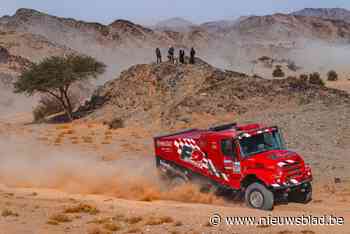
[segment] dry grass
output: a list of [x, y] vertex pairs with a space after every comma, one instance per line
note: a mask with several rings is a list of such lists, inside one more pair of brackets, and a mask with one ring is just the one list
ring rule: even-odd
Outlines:
[[64, 135], [71, 135], [75, 134], [75, 131], [72, 129], [68, 129], [70, 130], [66, 130], [62, 132]]
[[125, 215], [121, 214], [117, 214], [119, 215], [115, 215], [112, 219], [115, 221], [125, 221], [126, 219]]
[[103, 161], [112, 161], [118, 159], [118, 156], [111, 154], [107, 154], [109, 155], [103, 155], [102, 158]]
[[55, 139], [54, 142], [56, 144], [61, 144], [62, 143], [62, 139], [63, 138], [59, 137]]
[[108, 135], [104, 137], [104, 140], [109, 141], [107, 140], [112, 140], [113, 138], [113, 136], [110, 136]]
[[3, 217], [11, 217], [9, 216], [14, 217], [18, 217], [19, 215], [19, 214], [15, 212], [8, 209], [4, 209], [1, 214]]
[[60, 130], [69, 130], [73, 128], [72, 124], [62, 124], [55, 127], [57, 128], [55, 129]]
[[91, 229], [86, 233], [91, 234], [112, 234], [111, 232], [103, 230], [97, 227], [95, 227]]
[[174, 223], [174, 226], [178, 227], [183, 225], [184, 224], [180, 221], [178, 221]]
[[59, 225], [59, 222], [51, 220], [49, 220], [48, 219], [47, 224], [52, 225]]
[[93, 143], [93, 138], [89, 136], [83, 136], [82, 139], [84, 143], [89, 143], [89, 144]]
[[128, 229], [125, 233], [142, 233], [142, 230], [141, 229], [136, 227], [135, 229], [135, 227], [133, 228]]
[[67, 213], [87, 213], [93, 215], [95, 215], [99, 213], [100, 211], [94, 206], [87, 204], [82, 204], [82, 203], [75, 206], [66, 208], [64, 212]]
[[148, 225], [154, 226], [156, 225], [160, 225], [168, 223], [171, 223], [175, 221], [171, 218], [172, 217], [166, 216], [162, 217], [151, 217], [147, 220], [145, 224]]
[[293, 234], [293, 232], [288, 230], [281, 230], [283, 231], [279, 231], [278, 234]]
[[126, 219], [125, 221], [130, 224], [135, 224], [140, 222], [144, 219], [141, 217], [137, 216], [135, 217], [131, 217]]
[[107, 223], [103, 225], [104, 229], [114, 232], [119, 231], [121, 228], [121, 226], [114, 223]]
[[304, 234], [315, 234], [315, 232], [311, 230], [302, 230], [301, 233]]
[[48, 223], [50, 222], [53, 223], [63, 223], [72, 222], [72, 219], [68, 216], [65, 214], [55, 214], [51, 216], [50, 217]]
[[107, 130], [105, 133], [106, 136], [110, 136], [114, 133], [110, 130]]
[[90, 223], [97, 224], [105, 224], [110, 222], [114, 219], [112, 218], [103, 218], [100, 217], [96, 218], [88, 222], [88, 224], [92, 224]]
[[269, 228], [271, 226], [269, 225], [258, 225], [255, 227], [260, 228]]

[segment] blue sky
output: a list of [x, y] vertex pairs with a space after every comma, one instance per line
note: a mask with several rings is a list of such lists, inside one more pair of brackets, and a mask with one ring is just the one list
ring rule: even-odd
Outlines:
[[237, 17], [243, 15], [259, 15], [270, 14], [276, 12], [288, 12], [308, 7], [340, 7], [350, 9], [350, 0], [245, 0], [241, 1], [233, 0], [140, 0], [102, 0], [98, 1], [84, 0], [62, 0], [58, 1], [46, 0], [1, 0], [0, 9], [0, 15], [12, 15], [19, 8], [31, 8], [46, 12], [50, 14], [66, 17], [71, 17], [83, 20], [94, 21], [105, 23], [109, 23], [116, 19], [122, 18], [131, 20], [140, 23], [150, 24], [159, 20], [177, 16], [196, 22]]

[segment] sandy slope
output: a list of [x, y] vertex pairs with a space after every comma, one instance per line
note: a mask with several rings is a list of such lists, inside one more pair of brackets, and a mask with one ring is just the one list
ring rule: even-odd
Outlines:
[[[111, 131], [101, 124], [78, 122], [62, 125], [27, 125], [29, 115], [18, 115], [10, 121], [2, 121], [0, 125], [0, 151], [1, 155], [0, 176], [1, 185], [0, 190], [0, 230], [5, 230], [5, 233], [112, 233], [114, 229], [118, 233], [281, 233], [346, 233], [349, 229], [350, 212], [349, 207], [350, 198], [348, 164], [347, 160], [337, 158], [334, 162], [322, 156], [313, 167], [316, 176], [314, 185], [315, 191], [314, 200], [307, 205], [291, 204], [277, 205], [272, 213], [249, 209], [241, 202], [233, 202], [228, 199], [198, 192], [198, 188], [191, 186], [170, 190], [165, 183], [159, 180], [153, 166], [151, 136], [160, 130], [135, 126]], [[345, 226], [244, 226], [246, 225], [230, 227], [223, 225], [212, 227], [208, 224], [209, 217], [215, 213], [230, 216], [297, 216], [311, 214], [315, 216], [330, 215], [345, 217]], [[305, 120], [301, 127], [310, 129], [312, 147], [302, 145], [298, 146], [302, 151], [304, 147], [315, 150], [315, 155], [305, 151], [307, 160], [312, 161], [316, 157], [318, 139], [313, 127], [306, 124], [305, 116], [315, 119], [316, 126], [320, 122], [305, 108], [296, 112], [297, 118], [292, 120], [285, 110], [270, 121], [286, 124], [282, 121], [292, 122], [286, 127], [293, 128], [293, 122], [300, 123]], [[233, 116], [216, 117], [202, 116], [202, 120], [197, 122], [198, 126], [214, 122], [226, 121]], [[66, 212], [66, 208], [76, 208], [80, 203], [92, 206], [86, 210], [78, 207], [75, 213]], [[343, 166], [343, 170], [323, 173], [330, 164], [336, 168]], [[259, 115], [256, 119], [265, 121], [271, 117], [268, 113]], [[340, 176], [342, 180], [340, 184], [334, 184], [333, 176]], [[291, 129], [289, 139], [295, 142], [295, 133]], [[330, 119], [335, 117], [324, 111], [323, 115]], [[339, 149], [329, 144], [330, 149]], [[241, 120], [250, 116], [239, 116]], [[345, 149], [344, 158], [349, 151]], [[65, 217], [67, 222], [60, 223]], [[100, 212], [94, 212], [95, 207]], [[329, 128], [322, 131], [329, 132]]]
[[[11, 189], [1, 188], [1, 207], [5, 208], [18, 213], [19, 217], [1, 217], [0, 222], [1, 231], [5, 229], [7, 233], [103, 233], [112, 227], [106, 226], [110, 219], [120, 228], [117, 233], [173, 233], [282, 233], [347, 233], [349, 226], [348, 222], [343, 226], [262, 226], [238, 226], [230, 227], [223, 224], [217, 227], [211, 227], [208, 223], [209, 216], [217, 212], [224, 216], [252, 216], [259, 217], [271, 215], [276, 216], [296, 216], [309, 214], [320, 216], [327, 214], [345, 217], [345, 221], [350, 219], [349, 209], [344, 202], [334, 201], [322, 201], [316, 200], [308, 205], [301, 205], [295, 204], [283, 206], [277, 206], [273, 212], [265, 212], [249, 209], [239, 204], [211, 205], [162, 201], [147, 202], [124, 200], [109, 196], [83, 195], [73, 195], [51, 190], [27, 189]], [[75, 213], [65, 213], [65, 209], [75, 207], [80, 203], [93, 205], [100, 211], [96, 214], [90, 214], [81, 212]], [[55, 225], [46, 223], [56, 214], [66, 214], [72, 221]], [[155, 220], [160, 220], [165, 223], [157, 224]], [[131, 220], [141, 220], [135, 223]]]

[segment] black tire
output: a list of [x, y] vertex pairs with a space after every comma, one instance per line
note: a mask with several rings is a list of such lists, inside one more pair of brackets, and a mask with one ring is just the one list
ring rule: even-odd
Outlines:
[[182, 186], [186, 184], [188, 182], [185, 179], [179, 176], [176, 176], [172, 178], [170, 184], [170, 185], [172, 188]]
[[301, 203], [305, 204], [311, 201], [312, 199], [312, 187], [311, 183], [307, 183], [306, 185], [305, 183], [304, 190], [306, 191], [303, 191], [300, 189], [293, 191], [288, 194], [288, 201], [292, 202]]
[[247, 188], [245, 192], [245, 198], [246, 204], [250, 207], [256, 209], [267, 210], [271, 210], [273, 209], [274, 199], [274, 194], [263, 185], [259, 183], [251, 183]]

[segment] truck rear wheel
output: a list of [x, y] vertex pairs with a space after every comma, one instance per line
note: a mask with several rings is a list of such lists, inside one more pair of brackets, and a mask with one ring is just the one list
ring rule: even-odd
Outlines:
[[185, 185], [188, 182], [185, 179], [179, 176], [175, 176], [177, 177], [172, 178], [170, 183], [171, 187], [177, 187]]
[[273, 209], [274, 199], [274, 194], [263, 185], [259, 183], [251, 183], [247, 188], [245, 194], [245, 200], [248, 206], [252, 208], [266, 210], [271, 210]]

